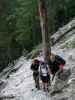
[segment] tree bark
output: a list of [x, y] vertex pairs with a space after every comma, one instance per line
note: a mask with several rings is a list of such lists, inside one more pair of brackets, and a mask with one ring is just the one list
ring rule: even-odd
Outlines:
[[45, 3], [45, 0], [38, 0], [39, 11], [40, 19], [40, 23], [42, 35], [43, 51], [44, 55], [44, 60], [47, 61], [48, 61], [49, 57], [49, 55], [51, 52], [50, 43], [48, 31], [48, 25], [47, 20], [48, 22], [47, 15], [47, 11]]

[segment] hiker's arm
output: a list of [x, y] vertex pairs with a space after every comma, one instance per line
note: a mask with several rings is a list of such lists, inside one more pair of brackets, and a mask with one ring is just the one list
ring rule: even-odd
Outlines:
[[59, 68], [61, 69], [59, 70], [63, 70], [64, 68], [64, 64], [60, 64]]
[[51, 70], [48, 65], [48, 73], [51, 74]]
[[30, 69], [33, 70], [35, 69], [33, 67], [35, 66], [32, 64], [31, 63]]

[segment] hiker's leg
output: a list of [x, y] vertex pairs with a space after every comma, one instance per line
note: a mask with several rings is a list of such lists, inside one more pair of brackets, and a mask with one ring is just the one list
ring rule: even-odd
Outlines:
[[45, 84], [46, 83], [42, 82], [43, 86], [43, 90], [45, 91]]
[[52, 80], [52, 82], [55, 76], [55, 73], [54, 75], [53, 73]]
[[33, 74], [33, 78], [35, 83], [35, 88], [37, 88], [36, 80], [36, 76], [34, 72]]
[[50, 75], [48, 75], [48, 86], [52, 85], [51, 84], [50, 79]]
[[48, 89], [48, 83], [45, 83], [45, 91], [49, 90]]
[[44, 76], [41, 76], [42, 83], [42, 87], [45, 92], [45, 81], [44, 83], [45, 79]]
[[46, 76], [45, 75], [44, 81], [45, 87], [45, 91], [48, 91], [48, 88], [49, 84], [48, 86], [49, 79], [48, 78], [50, 77]]
[[49, 90], [48, 83], [44, 82], [43, 85], [43, 89], [45, 92], [49, 92]]
[[37, 89], [40, 89], [39, 78], [39, 74], [36, 78], [36, 83]]
[[46, 89], [49, 93], [49, 86], [51, 85], [50, 81], [50, 77], [49, 74], [46, 78]]
[[61, 75], [61, 73], [64, 71], [60, 69], [55, 73], [55, 77], [56, 75], [59, 79]]

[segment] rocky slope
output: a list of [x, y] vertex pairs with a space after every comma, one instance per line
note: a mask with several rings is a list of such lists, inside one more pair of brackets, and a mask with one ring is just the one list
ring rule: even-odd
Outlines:
[[[30, 69], [30, 66], [32, 59], [26, 60], [26, 57], [23, 57], [23, 56], [18, 59], [13, 67], [13, 70], [11, 66], [9, 66], [9, 68], [4, 69], [2, 73], [0, 73], [0, 100], [75, 100], [75, 49], [74, 44], [75, 38], [75, 34], [71, 34], [71, 31], [69, 34], [64, 37], [64, 39], [63, 39], [58, 43], [52, 47], [52, 52], [53, 52], [62, 56], [66, 61], [67, 62], [65, 66], [65, 69], [69, 69], [70, 67], [71, 71], [71, 74], [68, 80], [67, 84], [62, 90], [60, 93], [55, 93], [52, 97], [50, 94], [46, 94], [42, 91], [36, 91], [36, 89], [33, 93], [31, 90], [33, 87], [34, 89], [34, 82], [32, 77], [32, 73]], [[41, 56], [40, 59], [42, 59]]]

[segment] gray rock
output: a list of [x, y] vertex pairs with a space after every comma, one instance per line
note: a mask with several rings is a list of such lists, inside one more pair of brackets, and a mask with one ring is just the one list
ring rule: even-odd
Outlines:
[[52, 83], [52, 87], [51, 85], [52, 91], [59, 91], [65, 87], [67, 85], [68, 81], [69, 78], [71, 74], [71, 70], [70, 69], [66, 69], [62, 72], [57, 72], [55, 77]]

